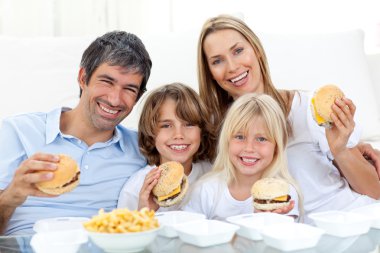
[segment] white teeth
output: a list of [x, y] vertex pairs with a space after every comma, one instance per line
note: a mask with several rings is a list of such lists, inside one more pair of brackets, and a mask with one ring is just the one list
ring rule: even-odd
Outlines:
[[100, 107], [103, 111], [104, 111], [111, 114], [115, 114], [119, 111], [113, 110], [111, 110], [102, 106], [101, 104]]
[[183, 150], [187, 148], [187, 145], [170, 145], [170, 148], [176, 150]]
[[234, 83], [238, 81], [239, 81], [247, 76], [248, 72], [247, 71], [243, 73], [237, 77], [233, 79], [230, 80]]
[[245, 162], [249, 163], [253, 163], [257, 161], [257, 159], [251, 159], [242, 157], [242, 160]]

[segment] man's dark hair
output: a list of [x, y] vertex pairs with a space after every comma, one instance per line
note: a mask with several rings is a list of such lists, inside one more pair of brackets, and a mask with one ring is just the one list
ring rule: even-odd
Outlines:
[[[136, 35], [122, 31], [113, 31], [107, 33], [93, 41], [83, 53], [80, 65], [85, 71], [85, 81], [87, 85], [93, 73], [101, 64], [106, 63], [112, 66], [118, 66], [129, 69], [137, 73], [141, 74], [143, 78], [137, 98], [140, 98], [142, 94], [146, 91], [146, 85], [149, 78], [152, 65], [152, 62], [148, 53], [143, 43]], [[80, 91], [80, 97], [82, 93], [82, 88]]]

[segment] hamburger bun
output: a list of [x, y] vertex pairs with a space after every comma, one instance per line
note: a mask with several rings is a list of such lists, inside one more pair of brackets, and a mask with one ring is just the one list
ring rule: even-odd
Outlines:
[[155, 186], [152, 191], [154, 200], [159, 206], [164, 207], [168, 207], [178, 203], [183, 199], [188, 189], [188, 180], [184, 172], [183, 165], [177, 162], [171, 161], [162, 164], [158, 167], [161, 171], [160, 178]]
[[289, 205], [290, 201], [289, 188], [289, 184], [285, 181], [281, 179], [275, 178], [262, 178], [254, 183], [251, 189], [251, 193], [253, 198], [253, 205], [255, 209], [264, 210], [272, 210], [284, 207]]
[[332, 112], [331, 106], [334, 104], [337, 98], [342, 99], [344, 96], [343, 92], [335, 85], [330, 84], [324, 86], [320, 88], [315, 92], [311, 102], [311, 108], [313, 117], [319, 126], [323, 126], [328, 128], [332, 126], [333, 122], [330, 116]]
[[52, 180], [36, 183], [36, 187], [41, 191], [53, 195], [59, 195], [70, 191], [74, 189], [79, 183], [80, 170], [77, 162], [68, 156], [63, 154], [58, 155], [60, 158], [57, 169], [51, 172], [54, 174]]

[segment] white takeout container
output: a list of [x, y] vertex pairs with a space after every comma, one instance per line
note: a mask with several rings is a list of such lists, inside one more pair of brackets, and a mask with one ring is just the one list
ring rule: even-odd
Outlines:
[[45, 232], [63, 231], [70, 230], [84, 229], [83, 226], [83, 222], [85, 222], [89, 220], [89, 218], [83, 217], [59, 217], [55, 218], [51, 218], [39, 220], [34, 224], [33, 229], [36, 233]]
[[50, 232], [52, 231], [46, 232], [40, 232], [33, 235], [30, 244], [36, 253], [52, 253], [50, 252], [59, 253], [73, 253], [77, 252], [81, 245], [82, 244], [88, 242], [88, 237], [86, 232], [83, 230], [76, 229], [78, 230], [66, 230], [58, 231]]
[[327, 234], [340, 237], [345, 237], [358, 235], [367, 233], [369, 230], [372, 223], [371, 219], [360, 214], [350, 212], [338, 211], [325, 211], [327, 212], [322, 212], [310, 214], [309, 218], [313, 220], [316, 225], [317, 226], [325, 230]]
[[225, 222], [220, 221], [216, 220], [212, 220], [202, 219], [204, 220], [199, 220], [182, 224], [175, 227], [180, 239], [185, 242], [191, 244], [195, 245], [199, 247], [205, 247], [229, 242], [232, 238], [235, 233], [239, 228], [239, 226]]
[[234, 216], [228, 217], [226, 220], [231, 223], [238, 225], [241, 228], [237, 232], [237, 234], [246, 238], [253, 240], [262, 240], [261, 230], [269, 225], [283, 223], [293, 223], [294, 219], [291, 217], [274, 213], [266, 212], [258, 213], [245, 214]]
[[322, 229], [318, 228], [308, 225], [300, 223], [282, 223], [266, 226], [261, 232], [265, 244], [283, 251], [288, 251], [304, 249], [315, 247], [324, 232]]
[[166, 212], [159, 212], [155, 214], [155, 216], [159, 222], [160, 226], [163, 228], [159, 231], [159, 235], [164, 236], [170, 238], [178, 237], [178, 233], [175, 229], [176, 226], [184, 223], [193, 221], [197, 220], [206, 219], [205, 215], [201, 214], [183, 211], [170, 211]]
[[158, 228], [140, 232], [120, 233], [106, 233], [92, 232], [86, 231], [91, 239], [91, 241], [101, 248], [106, 252], [118, 252], [122, 253], [127, 252], [137, 252], [142, 251], [146, 247], [153, 242], [158, 234], [158, 231], [162, 228], [160, 227]]
[[372, 221], [371, 226], [373, 228], [380, 229], [380, 203], [377, 203], [369, 205], [354, 209], [351, 212], [360, 214], [365, 216], [371, 218]]

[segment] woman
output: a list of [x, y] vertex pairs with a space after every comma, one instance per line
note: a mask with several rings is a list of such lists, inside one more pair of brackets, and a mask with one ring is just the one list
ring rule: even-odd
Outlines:
[[380, 196], [380, 183], [375, 169], [366, 161], [356, 145], [359, 138], [353, 133], [355, 124], [353, 118], [355, 111], [355, 105], [347, 97], [336, 101], [332, 108], [333, 112], [334, 127], [325, 131], [314, 123], [309, 108], [310, 97], [307, 93], [299, 91], [277, 90], [271, 80], [265, 52], [258, 38], [244, 22], [231, 16], [222, 15], [205, 21], [198, 43], [198, 73], [200, 95], [210, 110], [215, 123], [219, 128], [228, 108], [233, 101], [244, 94], [252, 92], [269, 94], [278, 102], [288, 119], [288, 124], [291, 130], [287, 151], [290, 172], [300, 185], [305, 199], [305, 215], [311, 212], [335, 209], [350, 209], [375, 202]]

